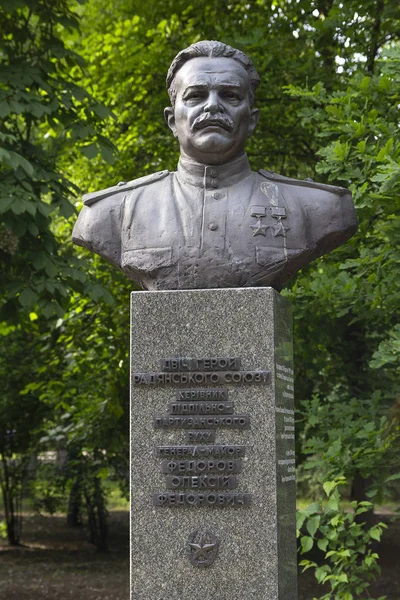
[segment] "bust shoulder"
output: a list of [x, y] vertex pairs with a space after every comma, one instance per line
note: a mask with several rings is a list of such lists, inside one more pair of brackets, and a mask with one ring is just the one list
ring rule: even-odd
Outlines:
[[158, 181], [164, 178], [169, 174], [169, 170], [164, 170], [127, 182], [120, 182], [116, 185], [102, 190], [86, 194], [83, 197], [83, 202], [85, 206], [90, 206], [101, 200], [123, 193], [129, 192], [133, 190], [150, 184]]
[[302, 180], [291, 178], [263, 169], [257, 171], [262, 177], [274, 183], [280, 183], [297, 187], [306, 188], [324, 191], [340, 196], [347, 194], [349, 194], [349, 189], [338, 186], [316, 182], [309, 178]]
[[352, 236], [357, 231], [357, 220], [351, 193], [348, 189], [339, 186], [317, 183], [311, 180], [300, 180], [287, 177], [265, 170], [260, 170], [257, 175], [263, 180], [260, 185], [261, 191], [270, 199], [271, 203], [279, 206], [281, 201], [286, 206], [289, 218], [291, 208], [298, 207], [303, 219], [303, 235], [307, 236], [308, 247], [313, 249], [314, 258], [331, 251]]

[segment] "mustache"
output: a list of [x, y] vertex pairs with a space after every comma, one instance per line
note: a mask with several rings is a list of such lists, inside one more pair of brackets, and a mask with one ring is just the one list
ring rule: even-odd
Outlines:
[[192, 125], [192, 130], [197, 130], [211, 125], [215, 125], [220, 126], [228, 131], [232, 131], [234, 126], [232, 119], [223, 113], [215, 113], [205, 112], [195, 119]]

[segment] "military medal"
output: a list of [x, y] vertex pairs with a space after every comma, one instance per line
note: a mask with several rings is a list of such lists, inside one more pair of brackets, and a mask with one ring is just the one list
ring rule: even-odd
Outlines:
[[274, 237], [281, 236], [286, 237], [286, 233], [291, 227], [286, 226], [282, 223], [282, 219], [287, 219], [286, 210], [284, 207], [273, 206], [271, 209], [271, 216], [276, 219], [277, 219], [277, 223], [271, 227]]
[[[272, 235], [275, 237], [281, 236], [286, 237], [286, 232], [291, 228], [283, 224], [282, 220], [287, 218], [286, 209], [283, 207], [278, 206], [278, 187], [276, 184], [269, 182], [262, 182], [260, 188], [263, 194], [267, 197], [271, 204], [270, 209], [270, 215], [278, 221], [271, 226]], [[254, 208], [264, 208], [264, 217], [266, 214], [266, 207], [251, 207]], [[254, 232], [256, 226], [251, 226]], [[252, 211], [252, 216], [257, 216], [253, 213]], [[253, 233], [253, 235], [258, 235], [258, 233]], [[264, 232], [262, 235], [266, 235]]]
[[250, 226], [253, 231], [253, 236], [261, 235], [266, 236], [266, 231], [269, 226], [264, 224], [261, 219], [266, 216], [266, 207], [259, 205], [253, 205], [251, 208], [251, 216], [257, 219], [257, 223], [250, 225]]

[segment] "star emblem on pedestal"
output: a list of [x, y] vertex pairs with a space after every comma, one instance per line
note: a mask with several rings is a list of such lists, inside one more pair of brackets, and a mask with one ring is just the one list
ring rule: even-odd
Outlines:
[[198, 543], [188, 543], [193, 552], [192, 553], [193, 560], [197, 560], [204, 559], [208, 560], [210, 551], [214, 549], [217, 543], [206, 543], [202, 535]]
[[210, 566], [215, 560], [218, 550], [219, 542], [217, 537], [208, 531], [201, 533], [199, 531], [195, 531], [189, 538], [188, 544], [190, 551], [190, 560], [193, 565], [199, 567], [203, 567]]
[[266, 236], [266, 231], [269, 226], [262, 223], [261, 218], [259, 218], [256, 223], [256, 224], [250, 226], [253, 231], [253, 236], [261, 235]]
[[278, 219], [277, 223], [271, 226], [273, 231], [273, 235], [274, 237], [281, 236], [286, 237], [286, 232], [291, 228], [289, 227], [284, 225], [281, 219]]

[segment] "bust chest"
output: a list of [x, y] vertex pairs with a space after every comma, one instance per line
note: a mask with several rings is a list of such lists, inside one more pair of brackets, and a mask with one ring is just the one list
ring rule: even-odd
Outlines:
[[140, 281], [145, 289], [162, 289], [220, 287], [233, 287], [256, 284], [268, 285], [267, 279], [284, 269], [290, 256], [304, 252], [307, 246], [305, 219], [300, 203], [290, 191], [283, 190], [277, 184], [269, 182], [257, 173], [251, 173], [248, 177], [232, 186], [221, 185], [215, 180], [201, 187], [185, 184], [173, 174], [159, 185], [148, 187], [127, 199], [124, 213], [122, 237], [122, 268], [129, 277]]

